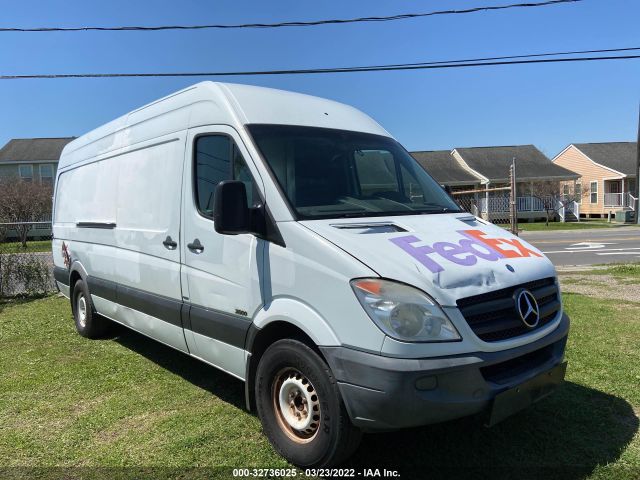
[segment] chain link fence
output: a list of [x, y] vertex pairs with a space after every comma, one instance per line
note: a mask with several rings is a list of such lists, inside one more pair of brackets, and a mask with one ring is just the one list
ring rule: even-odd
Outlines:
[[50, 214], [45, 216], [32, 217], [25, 221], [15, 221], [9, 222], [0, 220], [0, 299], [5, 297], [43, 295], [56, 290], [52, 275], [53, 262], [50, 252], [30, 252], [22, 249], [21, 245], [12, 242], [21, 242], [24, 237], [28, 242], [35, 240], [48, 240], [52, 239], [51, 218]]
[[8, 222], [0, 217], [0, 243], [5, 241], [12, 242], [20, 241], [25, 234], [27, 240], [50, 240], [52, 237], [52, 223], [51, 214], [42, 216], [33, 217], [26, 219], [20, 219], [17, 221]]

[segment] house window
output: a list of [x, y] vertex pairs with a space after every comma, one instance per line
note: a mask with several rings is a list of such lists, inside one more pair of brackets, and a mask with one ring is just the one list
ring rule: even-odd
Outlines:
[[575, 202], [579, 203], [580, 204], [581, 203], [582, 195], [582, 190], [581, 183], [577, 182], [575, 185]]
[[567, 201], [569, 197], [570, 192], [569, 191], [569, 185], [570, 184], [567, 183], [563, 184], [563, 193], [564, 201]]
[[53, 182], [53, 165], [49, 164], [42, 164], [44, 165], [40, 165], [39, 170], [41, 182], [42, 184], [46, 184], [51, 185]]
[[20, 165], [19, 168], [19, 174], [22, 181], [27, 182], [32, 182], [33, 178], [33, 166], [31, 165]]
[[593, 181], [591, 182], [590, 183], [590, 204], [594, 204], [598, 203], [598, 183], [597, 181]]

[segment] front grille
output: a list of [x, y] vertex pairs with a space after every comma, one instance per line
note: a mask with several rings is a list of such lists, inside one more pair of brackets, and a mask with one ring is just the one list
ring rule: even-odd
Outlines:
[[[461, 299], [457, 301], [457, 305], [465, 319], [475, 334], [484, 341], [491, 342], [512, 338], [539, 329], [553, 320], [561, 307], [558, 288], [553, 277], [551, 277]], [[540, 317], [538, 325], [533, 329], [526, 327], [517, 312], [513, 295], [519, 289], [529, 290], [535, 297], [539, 307]]]

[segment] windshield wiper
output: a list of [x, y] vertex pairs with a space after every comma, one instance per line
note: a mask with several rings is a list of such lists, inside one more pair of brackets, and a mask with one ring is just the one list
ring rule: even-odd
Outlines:
[[364, 210], [357, 212], [350, 212], [339, 214], [338, 215], [339, 218], [347, 218], [362, 217], [375, 216], [386, 215], [386, 213], [382, 212], [375, 212]]
[[[451, 208], [435, 203], [426, 203], [422, 204], [430, 207], [435, 207], [435, 211], [438, 213], [458, 213], [464, 211], [459, 208]], [[434, 209], [429, 209], [427, 210], [419, 210], [418, 213], [434, 213]]]

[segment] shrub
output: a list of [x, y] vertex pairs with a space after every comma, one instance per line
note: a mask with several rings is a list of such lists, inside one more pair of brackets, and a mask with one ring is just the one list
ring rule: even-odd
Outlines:
[[12, 254], [0, 254], [0, 296], [23, 295], [41, 295], [53, 291], [54, 286], [48, 261], [40, 255], [26, 254]]

